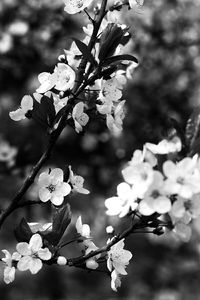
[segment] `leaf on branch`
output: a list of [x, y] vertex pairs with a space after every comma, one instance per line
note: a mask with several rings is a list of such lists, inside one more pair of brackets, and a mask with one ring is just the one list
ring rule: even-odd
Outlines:
[[125, 30], [121, 28], [121, 27], [114, 23], [109, 23], [105, 29], [104, 29], [100, 38], [99, 51], [99, 58], [100, 62], [104, 61], [107, 57], [111, 57], [114, 53], [117, 47], [122, 41], [127, 31], [125, 28]]
[[29, 242], [30, 239], [32, 235], [32, 232], [26, 220], [24, 219], [26, 218], [22, 218], [22, 219], [18, 225], [14, 230], [14, 233], [16, 238], [18, 242]]
[[45, 239], [49, 241], [52, 245], [56, 246], [58, 244], [62, 237], [64, 233], [71, 221], [71, 213], [70, 206], [71, 205], [67, 204], [66, 205], [56, 210], [56, 211], [53, 218], [52, 231], [44, 235]]
[[185, 136], [186, 143], [189, 150], [189, 152], [195, 153], [200, 152], [200, 139], [199, 141], [200, 133], [200, 107], [197, 107], [193, 112], [188, 120], [186, 127]]
[[34, 101], [32, 116], [33, 119], [41, 125], [45, 127], [51, 127], [55, 118], [56, 114], [52, 96], [50, 98], [46, 96], [43, 96], [40, 101], [40, 103], [36, 101]]
[[138, 62], [137, 58], [133, 56], [128, 54], [123, 54], [125, 55], [118, 55], [106, 58], [103, 62], [102, 65], [105, 66], [113, 64], [116, 64], [121, 61], [132, 61], [138, 64]]
[[89, 62], [95, 67], [97, 66], [97, 63], [95, 59], [91, 53], [91, 52], [86, 44], [85, 44], [81, 41], [75, 38], [73, 38], [73, 39], [76, 44], [76, 45], [81, 52], [84, 58]]

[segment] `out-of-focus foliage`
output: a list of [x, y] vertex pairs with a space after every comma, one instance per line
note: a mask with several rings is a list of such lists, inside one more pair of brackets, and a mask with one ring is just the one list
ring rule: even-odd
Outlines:
[[[104, 228], [108, 224], [118, 225], [116, 217], [108, 220], [105, 216], [104, 199], [114, 194], [116, 185], [120, 180], [120, 169], [130, 158], [134, 149], [141, 147], [147, 141], [156, 142], [166, 134], [174, 124], [183, 129], [194, 105], [199, 105], [200, 89], [200, 49], [200, 0], [147, 0], [143, 9], [133, 13], [125, 9], [123, 18], [129, 23], [133, 36], [133, 54], [138, 57], [140, 64], [124, 92], [124, 97], [127, 101], [127, 112], [125, 117], [123, 134], [119, 137], [111, 137], [103, 123], [93, 120], [85, 135], [78, 136], [72, 129], [67, 128], [62, 135], [48, 165], [64, 168], [68, 164], [72, 165], [73, 170], [85, 178], [86, 187], [91, 191], [91, 195], [75, 195], [69, 199], [72, 208], [73, 224], [80, 213], [83, 220], [91, 225], [96, 245], [101, 246], [106, 242]], [[84, 36], [81, 28], [88, 20], [82, 15], [71, 16], [64, 13], [62, 0], [1, 0], [0, 6], [0, 153], [2, 141], [17, 149], [13, 155], [16, 164], [8, 164], [4, 161], [0, 161], [0, 173], [1, 207], [6, 206], [12, 198], [30, 169], [43, 152], [47, 139], [45, 131], [30, 121], [15, 123], [9, 119], [8, 112], [16, 108], [24, 94], [30, 94], [38, 87], [37, 74], [43, 71], [52, 71], [54, 65], [63, 48], [68, 49], [72, 36]], [[195, 224], [195, 233], [192, 243], [183, 246], [172, 238], [147, 239], [142, 235], [128, 238], [127, 248], [132, 249], [134, 256], [128, 271], [129, 275], [123, 282], [121, 289], [117, 296], [110, 291], [110, 280], [103, 274], [86, 274], [83, 270], [57, 267], [46, 267], [35, 277], [26, 273], [20, 273], [14, 283], [8, 287], [1, 280], [0, 293], [2, 299], [17, 300], [22, 298], [43, 300], [52, 299], [82, 299], [83, 295], [88, 299], [113, 299], [117, 298], [139, 300], [147, 299], [160, 300], [173, 300], [198, 299], [200, 294], [199, 284], [200, 272], [198, 248], [199, 238], [199, 225]], [[29, 221], [49, 220], [50, 208], [48, 204], [23, 209], [13, 214], [0, 235], [1, 249], [14, 247], [12, 228], [24, 214]], [[27, 195], [27, 199], [35, 199], [37, 195], [34, 186]], [[69, 247], [64, 254], [69, 257], [74, 255], [74, 248]], [[74, 229], [71, 224], [68, 236], [73, 236]], [[122, 227], [126, 223], [126, 218], [122, 223]], [[22, 284], [26, 278], [26, 285]], [[11, 150], [7, 150], [9, 156]]]

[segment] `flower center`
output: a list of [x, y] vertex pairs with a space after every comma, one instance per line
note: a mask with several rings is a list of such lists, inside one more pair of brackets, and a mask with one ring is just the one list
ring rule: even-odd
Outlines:
[[177, 183], [181, 184], [182, 186], [184, 183], [184, 178], [180, 176], [177, 178]]
[[83, 6], [83, 1], [81, 0], [79, 2], [78, 0], [77, 7], [80, 8]]
[[151, 194], [151, 197], [155, 199], [159, 197], [160, 195], [159, 191], [157, 190], [153, 190]]
[[50, 184], [47, 188], [50, 192], [50, 193], [54, 192], [56, 188], [55, 185]]
[[186, 210], [190, 210], [192, 206], [192, 204], [190, 200], [189, 200], [185, 202], [184, 205], [184, 206]]

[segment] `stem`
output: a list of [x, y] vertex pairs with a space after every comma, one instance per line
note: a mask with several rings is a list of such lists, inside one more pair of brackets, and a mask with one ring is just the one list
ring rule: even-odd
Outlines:
[[90, 22], [91, 22], [93, 25], [95, 21], [94, 20], [90, 15], [85, 7], [84, 11], [88, 17]]
[[[96, 41], [96, 37], [98, 33], [101, 23], [105, 15], [106, 8], [107, 4], [107, 0], [102, 0], [102, 2], [98, 17], [97, 18], [93, 23], [93, 30], [92, 35], [89, 42], [88, 46], [88, 50], [90, 51], [92, 50], [94, 46]], [[81, 62], [79, 66], [79, 71], [76, 80], [79, 82], [83, 82], [84, 78], [84, 74], [87, 63], [87, 60], [83, 58], [82, 58]], [[75, 86], [73, 90], [75, 93], [79, 87], [78, 85], [75, 85]]]
[[77, 238], [73, 239], [58, 246], [59, 249], [63, 248], [63, 247], [68, 245], [74, 242], [78, 242]]
[[[94, 251], [92, 251], [88, 254], [84, 256], [68, 259], [67, 260], [67, 265], [72, 266], [79, 266], [85, 263], [85, 261], [99, 254], [101, 254], [110, 250], [110, 248], [121, 240], [127, 237], [131, 234], [136, 233], [142, 233], [137, 231], [136, 230], [145, 228], [149, 226], [149, 222], [151, 222], [156, 219], [157, 216], [150, 216], [143, 219], [141, 218], [137, 223], [133, 224], [120, 234], [115, 236], [114, 237], [110, 242], [101, 248], [98, 249]], [[147, 233], [151, 233], [149, 232], [144, 232]]]

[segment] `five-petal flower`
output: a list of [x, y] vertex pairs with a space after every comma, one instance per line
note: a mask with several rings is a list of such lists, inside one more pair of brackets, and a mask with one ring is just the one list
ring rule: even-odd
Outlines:
[[17, 244], [16, 248], [18, 252], [21, 256], [17, 264], [17, 268], [21, 271], [31, 270], [29, 271], [33, 274], [39, 273], [38, 272], [42, 267], [42, 260], [46, 261], [51, 259], [52, 255], [48, 248], [42, 248], [43, 244], [41, 236], [38, 234], [34, 234], [31, 238], [29, 242], [30, 243], [22, 242], [21, 242]]
[[68, 195], [71, 191], [71, 187], [68, 183], [64, 182], [63, 181], [64, 176], [62, 170], [58, 168], [54, 168], [50, 173], [46, 172], [41, 173], [38, 180], [39, 188], [39, 197], [42, 202], [47, 202], [49, 199], [54, 205], [58, 205], [57, 206], [62, 204], [64, 200], [64, 197]]

